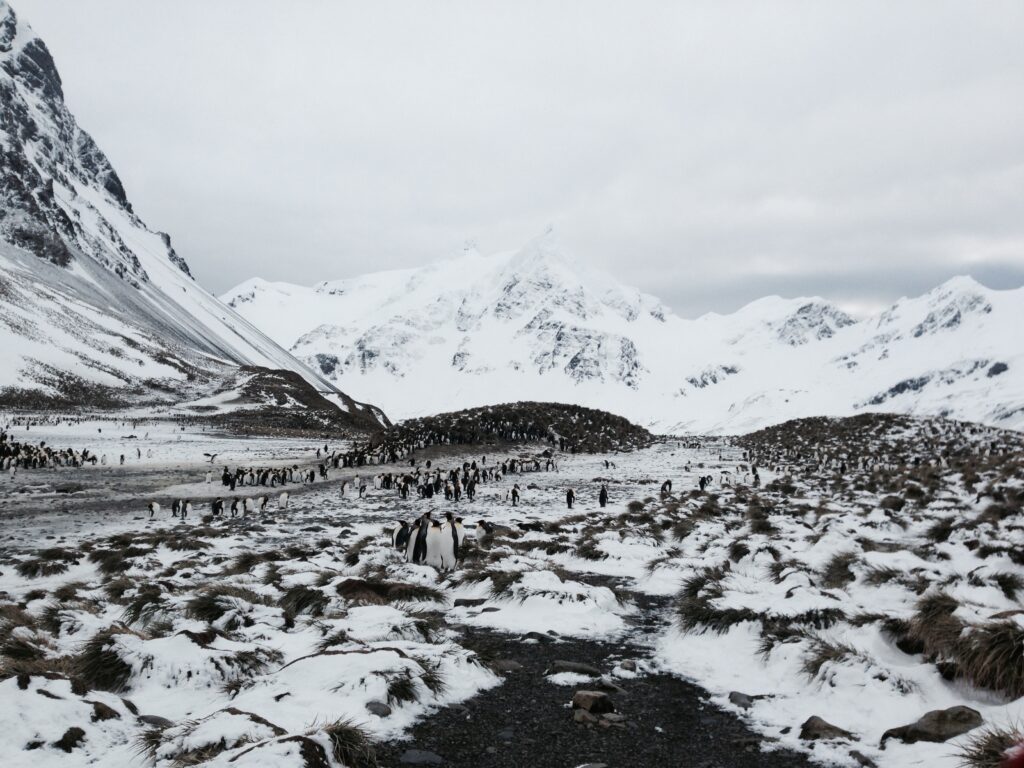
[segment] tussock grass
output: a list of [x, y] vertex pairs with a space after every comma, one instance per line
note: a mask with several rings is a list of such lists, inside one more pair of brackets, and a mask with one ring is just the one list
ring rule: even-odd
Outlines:
[[351, 567], [356, 566], [359, 562], [362, 555], [378, 538], [374, 536], [366, 536], [356, 541], [349, 549], [346, 553], [344, 559], [345, 564]]
[[832, 557], [826, 565], [822, 574], [822, 585], [828, 589], [836, 589], [843, 588], [854, 581], [856, 577], [850, 567], [859, 561], [859, 554], [855, 552], [842, 552]]
[[341, 597], [354, 604], [373, 605], [380, 605], [398, 602], [444, 602], [445, 598], [441, 591], [431, 586], [379, 580], [348, 578], [336, 585], [335, 591]]
[[108, 691], [114, 693], [121, 693], [126, 689], [133, 672], [132, 667], [122, 659], [115, 649], [114, 639], [121, 634], [130, 634], [128, 630], [112, 627], [98, 633], [88, 640], [73, 662], [73, 673], [87, 688]]
[[366, 731], [348, 720], [340, 719], [321, 728], [330, 745], [331, 753], [335, 760], [348, 768], [378, 768], [379, 764], [375, 749]]
[[121, 620], [129, 625], [138, 622], [145, 625], [152, 621], [159, 612], [167, 606], [163, 600], [161, 587], [154, 583], [148, 583], [140, 587], [134, 599], [127, 605], [122, 613]]
[[315, 616], [320, 616], [329, 603], [329, 599], [322, 591], [302, 585], [296, 585], [288, 590], [278, 601], [278, 605], [288, 614], [295, 616], [305, 613]]
[[993, 725], [987, 725], [972, 731], [959, 749], [960, 765], [964, 768], [1001, 768], [1005, 763], [1007, 753], [1014, 748], [1024, 744], [1024, 729], [1019, 725], [1000, 727]]
[[684, 631], [695, 631], [699, 629], [706, 629], [722, 635], [737, 624], [758, 619], [761, 615], [748, 608], [719, 608], [714, 605], [714, 601], [722, 596], [724, 592], [721, 582], [727, 573], [720, 567], [705, 569], [686, 580], [677, 598], [676, 607], [677, 620]]
[[226, 585], [206, 588], [189, 600], [185, 607], [185, 612], [188, 617], [211, 623], [216, 622], [227, 613], [237, 607], [233, 601], [242, 601], [255, 605], [274, 605], [273, 600], [266, 596], [244, 587]]

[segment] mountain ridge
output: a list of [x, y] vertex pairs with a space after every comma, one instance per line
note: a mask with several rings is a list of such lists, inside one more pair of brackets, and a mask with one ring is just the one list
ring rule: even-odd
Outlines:
[[353, 418], [375, 428], [388, 421], [378, 409], [354, 401], [196, 283], [186, 261], [174, 251], [169, 235], [151, 229], [136, 215], [118, 174], [91, 136], [80, 127], [64, 101], [63, 83], [48, 48], [5, 0], [0, 0], [0, 340], [0, 391], [6, 402], [101, 404], [174, 404], [178, 399], [203, 398], [243, 368], [291, 371]]
[[485, 256], [473, 251], [420, 268], [368, 274], [306, 286], [250, 278], [221, 299], [252, 320], [275, 318], [263, 328], [293, 353], [351, 391], [371, 392], [398, 419], [516, 399], [551, 400], [608, 409], [659, 432], [737, 432], [810, 415], [844, 416], [874, 410], [942, 415], [1018, 428], [1024, 425], [1024, 361], [1008, 330], [1024, 322], [1024, 289], [992, 290], [968, 276], [955, 276], [921, 296], [901, 298], [883, 311], [858, 320], [822, 297], [762, 297], [729, 314], [706, 313], [693, 319], [679, 317], [655, 297], [612, 281], [566, 256], [554, 233], [547, 233], [518, 251]]

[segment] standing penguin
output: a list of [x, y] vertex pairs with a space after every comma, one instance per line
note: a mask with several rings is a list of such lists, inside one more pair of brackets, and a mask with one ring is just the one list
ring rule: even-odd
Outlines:
[[255, 507], [252, 497], [245, 497], [243, 504], [243, 513], [246, 514], [254, 511]]
[[239, 507], [239, 499], [236, 497], [232, 499], [230, 509], [230, 513], [232, 518], [236, 517]]
[[287, 509], [289, 500], [289, 494], [286, 490], [279, 495], [278, 503], [279, 509]]
[[192, 505], [191, 501], [186, 500], [183, 505], [182, 510], [182, 521], [190, 513], [192, 512]]
[[410, 537], [410, 529], [406, 521], [399, 521], [399, 526], [392, 531], [392, 546], [401, 552], [406, 549], [408, 545]]
[[265, 495], [258, 497], [259, 509], [261, 513], [265, 512], [267, 506], [269, 502], [269, 498]]
[[424, 563], [438, 570], [443, 570], [448, 562], [453, 562], [452, 547], [452, 542], [450, 538], [446, 537], [442, 531], [441, 524], [436, 521], [431, 521], [427, 528], [425, 543], [426, 552]]
[[182, 502], [178, 499], [173, 499], [171, 507], [172, 517], [177, 517], [181, 507]]
[[601, 508], [605, 508], [607, 504], [608, 500], [608, 491], [606, 485], [602, 484], [600, 489], [599, 496], [599, 505]]
[[427, 555], [427, 541], [428, 531], [432, 523], [429, 512], [425, 512], [419, 523], [419, 529], [414, 539], [410, 541], [412, 548], [412, 555], [411, 562], [418, 564], [424, 562]]
[[573, 489], [569, 489], [566, 493], [566, 500], [568, 509], [572, 509], [575, 499], [575, 493]]
[[451, 546], [450, 559], [444, 563], [445, 569], [454, 569], [460, 557], [460, 548], [465, 538], [465, 532], [461, 522], [461, 518], [454, 518], [450, 511], [446, 515], [446, 522], [442, 528], [445, 538], [451, 540]]
[[154, 515], [154, 514], [160, 511], [160, 504], [154, 501], [150, 501], [148, 504], [148, 507], [150, 514], [151, 519]]
[[218, 516], [222, 515], [224, 508], [224, 503], [222, 499], [218, 497], [214, 501], [211, 506], [211, 511], [214, 516]]

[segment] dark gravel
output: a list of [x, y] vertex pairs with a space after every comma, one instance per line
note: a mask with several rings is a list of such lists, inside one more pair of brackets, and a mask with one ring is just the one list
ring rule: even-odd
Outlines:
[[505, 675], [505, 683], [460, 705], [441, 710], [412, 729], [411, 740], [378, 746], [382, 767], [410, 765], [401, 758], [411, 750], [440, 755], [443, 766], [477, 768], [569, 768], [589, 764], [605, 764], [608, 768], [660, 766], [704, 768], [746, 767], [755, 768], [795, 768], [812, 765], [803, 755], [785, 751], [761, 752], [761, 739], [733, 716], [709, 704], [704, 691], [680, 679], [665, 674], [618, 681], [626, 693], [610, 693], [618, 711], [627, 718], [621, 727], [582, 726], [574, 723], [569, 703], [576, 688], [548, 683], [542, 674], [557, 660], [579, 661], [608, 671], [618, 659], [633, 658], [639, 649], [626, 645], [561, 639], [542, 643], [523, 643], [522, 639], [468, 628], [461, 642], [486, 659], [512, 659], [524, 667]]

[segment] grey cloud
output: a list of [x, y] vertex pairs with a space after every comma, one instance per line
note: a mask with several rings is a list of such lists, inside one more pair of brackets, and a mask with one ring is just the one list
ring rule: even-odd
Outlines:
[[730, 2], [422, 3], [263, 2], [257, 1], [20, 0], [14, 6], [49, 43], [63, 75], [69, 104], [114, 162], [139, 213], [154, 227], [168, 230], [204, 285], [217, 293], [250, 276], [309, 283], [371, 270], [415, 265], [448, 253], [472, 237], [485, 252], [515, 248], [553, 222], [577, 255], [664, 299], [683, 316], [730, 309], [764, 294], [816, 294], [865, 307], [926, 289], [957, 273], [970, 273], [996, 288], [1024, 283], [1024, 5], [1017, 2], [872, 2], [843, 4]]

